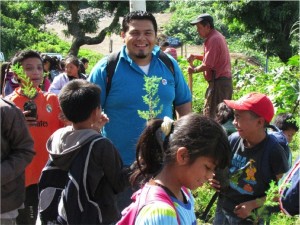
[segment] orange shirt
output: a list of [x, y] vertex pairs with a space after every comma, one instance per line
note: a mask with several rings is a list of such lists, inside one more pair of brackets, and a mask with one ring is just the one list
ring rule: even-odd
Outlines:
[[[52, 134], [56, 130], [64, 126], [63, 122], [59, 118], [60, 113], [60, 109], [58, 99], [56, 95], [48, 92], [43, 92], [38, 88], [38, 94], [33, 100], [37, 106], [37, 126], [29, 126], [29, 129], [34, 141], [34, 147], [36, 154], [31, 163], [26, 167], [25, 174], [25, 182], [26, 186], [38, 183], [41, 172], [46, 163], [48, 159], [48, 153], [46, 149], [46, 143], [48, 139]], [[12, 101], [23, 111], [23, 106], [29, 99], [25, 96], [20, 93], [20, 88], [16, 88], [11, 95], [6, 96], [6, 98]]]

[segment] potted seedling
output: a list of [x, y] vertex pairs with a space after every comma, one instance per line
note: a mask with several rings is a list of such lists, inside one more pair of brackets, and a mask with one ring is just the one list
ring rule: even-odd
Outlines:
[[23, 95], [24, 95], [30, 99], [26, 102], [25, 103], [23, 107], [24, 109], [24, 111], [30, 111], [30, 113], [25, 116], [36, 118], [37, 118], [37, 107], [33, 99], [36, 96], [37, 92], [36, 88], [34, 87], [32, 82], [28, 76], [25, 73], [22, 66], [18, 63], [14, 65], [13, 64], [12, 69], [15, 74], [17, 74], [18, 78], [21, 82], [21, 88]]

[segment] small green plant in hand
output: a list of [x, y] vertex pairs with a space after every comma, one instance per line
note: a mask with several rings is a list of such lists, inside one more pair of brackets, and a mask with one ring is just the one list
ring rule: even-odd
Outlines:
[[271, 215], [269, 211], [267, 210], [271, 207], [274, 207], [279, 205], [279, 203], [277, 199], [279, 198], [279, 186], [274, 182], [276, 181], [271, 181], [270, 183], [270, 187], [266, 193], [266, 199], [262, 206], [256, 210], [257, 211], [251, 213], [251, 217], [253, 218], [253, 225], [258, 224], [260, 219], [264, 219], [265, 221], [269, 219]]
[[[143, 90], [147, 91], [146, 92], [146, 95], [142, 96], [143, 100], [143, 102], [149, 106], [149, 110], [147, 111], [138, 110], [138, 115], [142, 118], [148, 121], [149, 120], [157, 117], [157, 115], [161, 113], [163, 109], [163, 108], [162, 104], [160, 107], [158, 105], [158, 104], [160, 100], [158, 96], [157, 95], [159, 84], [162, 78], [156, 77], [157, 76], [150, 77], [144, 76], [145, 83], [144, 86]], [[158, 107], [159, 107], [159, 109], [157, 109]]]
[[25, 95], [30, 99], [31, 99], [35, 96], [37, 92], [36, 88], [33, 87], [33, 84], [29, 77], [28, 77], [24, 71], [22, 66], [18, 63], [12, 66], [12, 68], [13, 72], [17, 74], [18, 78], [20, 79], [22, 84], [21, 83], [21, 88], [24, 95]]

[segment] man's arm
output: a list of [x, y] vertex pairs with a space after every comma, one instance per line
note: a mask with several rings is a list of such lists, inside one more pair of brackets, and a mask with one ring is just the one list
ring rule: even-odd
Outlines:
[[176, 115], [177, 119], [178, 119], [183, 116], [191, 112], [192, 112], [192, 106], [191, 102], [188, 102], [186, 103], [175, 107]]

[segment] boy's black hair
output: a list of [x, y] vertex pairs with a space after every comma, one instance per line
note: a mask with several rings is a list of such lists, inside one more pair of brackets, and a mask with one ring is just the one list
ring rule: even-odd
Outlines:
[[299, 129], [299, 128], [295, 120], [295, 119], [291, 113], [280, 113], [282, 114], [278, 114], [274, 120], [274, 125], [280, 129], [280, 130], [284, 131], [290, 129], [292, 129], [296, 131], [296, 133]]
[[225, 102], [220, 102], [222, 103], [219, 103], [217, 107], [216, 120], [218, 123], [223, 124], [227, 122], [229, 120], [233, 120], [234, 118], [234, 113], [233, 109], [226, 105]]
[[83, 57], [83, 58], [80, 59], [80, 60], [83, 64], [88, 63], [89, 63], [89, 60], [88, 59]]
[[129, 27], [129, 23], [133, 20], [150, 20], [152, 22], [155, 32], [156, 35], [157, 33], [157, 23], [155, 17], [150, 13], [145, 11], [137, 10], [139, 11], [134, 11], [127, 14], [124, 18], [122, 24], [122, 30], [124, 33], [128, 31]]
[[61, 109], [65, 117], [70, 121], [74, 123], [83, 122], [89, 118], [93, 110], [100, 106], [100, 97], [101, 91], [100, 87], [96, 85], [85, 80], [80, 79], [76, 79], [69, 82], [64, 86], [59, 95], [59, 101]]
[[37, 58], [41, 60], [41, 62], [43, 62], [41, 57], [39, 53], [35, 51], [31, 50], [26, 50], [22, 51], [18, 53], [13, 57], [12, 61], [12, 65], [14, 65], [18, 63], [20, 63], [21, 64], [25, 59], [30, 58]]

